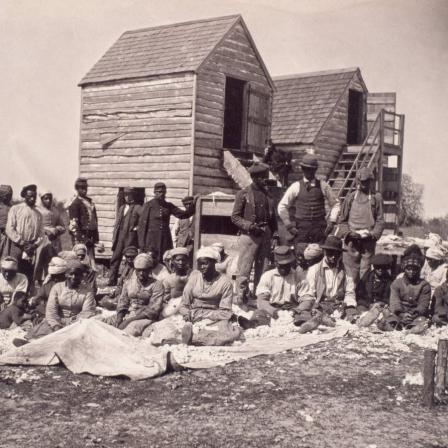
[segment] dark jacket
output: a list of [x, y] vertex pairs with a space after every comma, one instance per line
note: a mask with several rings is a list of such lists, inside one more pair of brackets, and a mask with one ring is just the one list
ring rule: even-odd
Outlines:
[[91, 246], [99, 241], [98, 224], [96, 209], [90, 197], [85, 198], [93, 207], [92, 220], [89, 214], [87, 208], [79, 197], [76, 197], [68, 207], [69, 217], [70, 221], [69, 228], [74, 244], [79, 243], [87, 244]]
[[237, 192], [235, 199], [231, 220], [239, 229], [245, 233], [249, 233], [249, 229], [252, 224], [265, 224], [270, 228], [271, 232], [275, 232], [277, 229], [277, 224], [275, 215], [275, 211], [271, 202], [268, 197], [267, 192], [264, 192], [263, 202], [255, 204], [254, 188], [255, 190], [254, 184], [252, 184], [247, 187]]
[[375, 279], [375, 271], [371, 270], [366, 272], [359, 282], [356, 288], [356, 297], [358, 306], [362, 306], [368, 308], [373, 304], [379, 302], [386, 304], [389, 304], [390, 293], [390, 289], [392, 281], [390, 277], [383, 279]]
[[[374, 239], [378, 240], [381, 236], [385, 226], [383, 211], [383, 200], [380, 193], [372, 193], [371, 198], [371, 204], [372, 212], [375, 223], [373, 230], [371, 232]], [[338, 224], [339, 224], [338, 237], [344, 238], [350, 231], [348, 223], [350, 211], [353, 202], [356, 194], [356, 190], [350, 193], [345, 199], [340, 214]]]
[[169, 224], [171, 215], [180, 219], [189, 218], [194, 214], [194, 207], [190, 210], [183, 210], [177, 207], [173, 204], [164, 200], [159, 200], [158, 198], [154, 198], [143, 205], [137, 231], [138, 237], [138, 245], [140, 250], [145, 252], [152, 248], [159, 250], [159, 261], [161, 261], [165, 251], [173, 247]]
[[187, 247], [194, 244], [194, 220], [190, 220], [189, 218], [179, 220], [177, 232], [177, 247]]
[[446, 282], [436, 288], [434, 292], [434, 296], [433, 299], [435, 303], [434, 308], [434, 315], [448, 317], [448, 285]]
[[391, 285], [390, 306], [392, 313], [399, 315], [402, 313], [407, 312], [415, 313], [419, 316], [428, 316], [431, 297], [431, 287], [426, 281], [421, 279], [415, 284], [411, 284], [405, 276], [394, 279]]
[[115, 250], [120, 240], [122, 240], [122, 247], [125, 248], [131, 245], [137, 245], [137, 228], [141, 212], [141, 206], [137, 204], [131, 204], [127, 213], [124, 215], [125, 204], [121, 206], [118, 212], [114, 228], [112, 243], [112, 250]]

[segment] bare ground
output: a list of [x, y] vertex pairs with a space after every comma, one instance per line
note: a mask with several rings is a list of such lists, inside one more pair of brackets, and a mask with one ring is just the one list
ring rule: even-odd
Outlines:
[[367, 448], [412, 447], [439, 448], [448, 447], [448, 407], [444, 404], [430, 411], [421, 406], [421, 386], [402, 385], [406, 373], [417, 373], [421, 366], [424, 351], [415, 347], [409, 352], [365, 354], [358, 340], [345, 337], [298, 351], [260, 357], [214, 369], [171, 373], [157, 379], [135, 382], [117, 378], [105, 378], [73, 374], [61, 367], [44, 368], [0, 367], [0, 392], [1, 444], [2, 448], [32, 446], [37, 447], [239, 447], [363, 447]]

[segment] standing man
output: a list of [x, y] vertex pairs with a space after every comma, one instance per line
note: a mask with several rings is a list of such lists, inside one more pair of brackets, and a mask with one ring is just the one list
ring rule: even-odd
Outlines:
[[24, 198], [24, 202], [11, 207], [8, 215], [6, 227], [6, 234], [10, 241], [10, 254], [18, 260], [18, 265], [19, 271], [27, 276], [30, 285], [33, 285], [34, 266], [36, 258], [36, 252], [38, 247], [42, 241], [44, 234], [42, 215], [36, 208], [37, 189], [36, 185], [29, 185], [24, 187], [21, 192], [21, 197]]
[[66, 230], [61, 214], [54, 204], [53, 199], [53, 194], [49, 191], [40, 192], [41, 204], [42, 205], [37, 207], [42, 216], [43, 220], [44, 232], [54, 249], [50, 259], [58, 254], [62, 249], [60, 241], [60, 237]]
[[[287, 229], [294, 237], [294, 243], [323, 243], [325, 239], [332, 231], [337, 220], [340, 209], [340, 203], [338, 199], [327, 182], [316, 179], [315, 175], [318, 168], [318, 161], [315, 155], [309, 154], [305, 154], [300, 165], [304, 175], [302, 180], [293, 183], [287, 190], [278, 205], [278, 213]], [[327, 200], [330, 210], [328, 223], [326, 219], [325, 200]], [[293, 207], [295, 210], [295, 219], [291, 222], [289, 209]]]
[[123, 251], [129, 246], [136, 246], [138, 242], [137, 229], [141, 211], [141, 206], [135, 203], [135, 190], [132, 188], [124, 188], [124, 198], [125, 202], [119, 209], [114, 228], [112, 243], [112, 249], [113, 253], [110, 264], [110, 269], [109, 286], [115, 286], [117, 283], [119, 269], [123, 256]]
[[137, 231], [139, 250], [145, 252], [152, 248], [156, 249], [158, 253], [158, 261], [162, 262], [165, 251], [173, 248], [172, 238], [169, 225], [171, 214], [180, 219], [192, 217], [195, 209], [195, 200], [188, 209], [184, 210], [180, 209], [170, 202], [165, 201], [167, 189], [165, 183], [157, 182], [154, 187], [154, 198], [143, 205]]
[[254, 291], [265, 268], [266, 264], [269, 255], [271, 243], [271, 237], [277, 230], [277, 225], [273, 208], [268, 198], [268, 194], [264, 187], [269, 168], [266, 164], [260, 163], [255, 163], [248, 170], [253, 182], [247, 187], [241, 190], [236, 194], [234, 206], [231, 218], [232, 222], [239, 228], [240, 235], [238, 240], [239, 250], [237, 269], [239, 282], [242, 277], [249, 278], [255, 260]]
[[[176, 247], [186, 247], [191, 251], [193, 247], [194, 241], [194, 220], [192, 215], [191, 217], [177, 220], [174, 227], [174, 242]], [[194, 198], [191, 196], [187, 196], [182, 199], [182, 202], [186, 210], [192, 209], [194, 202]]]
[[73, 245], [81, 243], [86, 245], [89, 257], [94, 264], [95, 256], [95, 244], [99, 242], [98, 223], [95, 205], [90, 197], [87, 196], [88, 186], [87, 179], [83, 178], [78, 178], [75, 183], [75, 187], [77, 194], [71, 203], [68, 208], [69, 216], [69, 231], [72, 237], [72, 241]]
[[8, 214], [11, 207], [11, 203], [13, 192], [11, 185], [0, 185], [0, 258], [8, 254], [9, 248], [7, 243], [8, 239], [5, 232], [7, 221]]
[[356, 283], [362, 278], [364, 274], [370, 270], [372, 257], [375, 253], [376, 242], [381, 236], [384, 229], [383, 202], [381, 194], [374, 191], [373, 184], [373, 174], [369, 168], [363, 167], [356, 173], [357, 185], [357, 189], [346, 196], [339, 221], [338, 236], [344, 239], [347, 250], [344, 254], [343, 258], [345, 267]]

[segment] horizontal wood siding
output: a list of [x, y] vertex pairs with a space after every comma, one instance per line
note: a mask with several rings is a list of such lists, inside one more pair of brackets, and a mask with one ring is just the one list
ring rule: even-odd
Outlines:
[[[331, 173], [339, 159], [347, 143], [348, 98], [350, 89], [367, 93], [357, 74], [352, 80], [339, 100], [335, 108], [323, 126], [314, 143], [315, 147], [315, 151], [320, 161], [318, 174], [323, 177], [328, 177]], [[364, 113], [363, 126], [365, 136], [367, 127], [366, 113]], [[363, 109], [366, 111], [366, 107]]]
[[159, 181], [165, 182], [168, 190], [167, 199], [179, 204], [182, 197], [188, 194], [189, 180], [191, 169], [191, 154], [193, 74], [180, 74], [182, 75], [156, 77], [140, 81], [97, 84], [83, 88], [82, 97], [82, 116], [80, 134], [80, 175], [89, 179], [89, 194], [97, 205], [100, 239], [110, 250], [116, 211], [116, 200], [119, 187], [133, 186], [145, 188], [147, 198], [151, 198], [154, 184]]
[[214, 191], [220, 191], [229, 194], [233, 194], [239, 189], [222, 167], [222, 149], [226, 76], [232, 77], [250, 82], [252, 86], [269, 91], [271, 90], [262, 67], [242, 26], [238, 23], [223, 41], [214, 51], [198, 72], [197, 77], [196, 111], [195, 116], [195, 143], [194, 166], [194, 193], [207, 194]]

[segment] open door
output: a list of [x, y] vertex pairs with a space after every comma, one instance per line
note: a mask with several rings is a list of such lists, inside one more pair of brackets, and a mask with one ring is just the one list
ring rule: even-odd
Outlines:
[[246, 138], [246, 147], [248, 151], [259, 156], [263, 155], [267, 140], [270, 135], [272, 97], [270, 91], [264, 91], [249, 84], [248, 86], [247, 115]]

